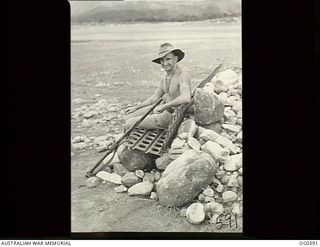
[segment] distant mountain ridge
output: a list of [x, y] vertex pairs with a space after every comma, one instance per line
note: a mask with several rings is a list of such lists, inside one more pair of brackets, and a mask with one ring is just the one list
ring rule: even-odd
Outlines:
[[79, 3], [71, 2], [71, 23], [89, 23], [93, 22], [102, 23], [150, 22], [181, 21], [191, 21], [204, 20], [225, 17], [233, 17], [241, 15], [241, 5], [239, 0], [213, 0], [211, 1], [184, 1], [180, 2], [174, 1], [170, 2], [150, 1], [137, 1], [109, 2], [100, 3], [98, 2], [94, 2], [85, 6], [86, 2], [80, 6]]

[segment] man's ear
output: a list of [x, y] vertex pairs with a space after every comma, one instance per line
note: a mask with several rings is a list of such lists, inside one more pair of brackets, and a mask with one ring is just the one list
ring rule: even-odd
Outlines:
[[178, 56], [174, 56], [175, 61], [177, 64], [178, 60]]

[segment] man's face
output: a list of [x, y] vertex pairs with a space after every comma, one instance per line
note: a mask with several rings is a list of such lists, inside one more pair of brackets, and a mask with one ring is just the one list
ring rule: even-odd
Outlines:
[[166, 71], [170, 71], [174, 69], [178, 59], [178, 57], [176, 56], [171, 52], [165, 56], [164, 57], [160, 59], [160, 61], [162, 68]]

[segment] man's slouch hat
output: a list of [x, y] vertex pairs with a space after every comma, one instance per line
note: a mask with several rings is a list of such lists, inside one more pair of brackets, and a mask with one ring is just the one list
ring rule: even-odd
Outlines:
[[182, 60], [183, 59], [185, 54], [184, 53], [182, 50], [175, 48], [169, 43], [164, 43], [160, 45], [160, 47], [158, 55], [156, 59], [152, 60], [152, 62], [160, 64], [160, 59], [162, 58], [171, 52], [174, 52], [175, 55], [178, 56], [178, 62]]

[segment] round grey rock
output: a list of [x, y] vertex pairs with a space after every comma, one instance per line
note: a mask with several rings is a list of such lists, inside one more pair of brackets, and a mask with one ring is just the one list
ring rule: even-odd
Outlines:
[[144, 171], [140, 170], [136, 170], [135, 172], [136, 176], [137, 176], [142, 179], [144, 176]]
[[206, 188], [203, 192], [202, 191], [203, 195], [211, 197], [215, 196], [214, 195], [214, 190], [211, 188]]
[[123, 186], [125, 185], [121, 185], [119, 186], [114, 188], [114, 190], [118, 193], [123, 193], [127, 191], [127, 187]]
[[155, 161], [156, 157], [154, 155], [148, 154], [145, 153], [139, 150], [132, 150], [127, 147], [125, 147], [119, 156], [119, 159], [122, 165], [129, 171], [144, 170], [148, 171], [152, 170], [155, 166]]
[[138, 178], [134, 172], [128, 172], [130, 173], [126, 173], [121, 179], [121, 183], [124, 185], [128, 188], [129, 188], [136, 184], [141, 182], [141, 179], [139, 177]]
[[188, 207], [186, 211], [186, 216], [189, 222], [193, 224], [199, 224], [204, 221], [205, 217], [205, 213], [204, 206], [200, 203], [194, 203]]

